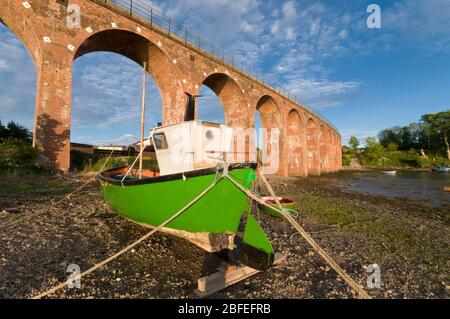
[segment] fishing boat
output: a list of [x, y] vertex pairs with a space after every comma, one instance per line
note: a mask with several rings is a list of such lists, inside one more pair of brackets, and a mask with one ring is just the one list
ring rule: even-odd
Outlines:
[[156, 228], [189, 203], [211, 185], [215, 185], [206, 194], [192, 204], [180, 215], [163, 227], [160, 231], [186, 239], [209, 252], [238, 251], [239, 262], [256, 269], [266, 270], [273, 264], [274, 252], [270, 242], [253, 215], [248, 197], [227, 178], [217, 179], [224, 174], [228, 175], [246, 189], [250, 189], [256, 178], [256, 162], [234, 162], [229, 159], [232, 152], [233, 129], [223, 125], [202, 121], [190, 121], [179, 124], [153, 128], [144, 143], [145, 146], [153, 145], [156, 154], [159, 170], [137, 169], [130, 167], [117, 167], [100, 172], [98, 176], [104, 198], [112, 210], [127, 219], [150, 228]]
[[[282, 208], [289, 212], [289, 211], [293, 211], [295, 208], [295, 203], [293, 200], [283, 197], [277, 197], [278, 201]], [[282, 217], [282, 216], [279, 211], [266, 205], [263, 205], [259, 204], [259, 209], [263, 212], [269, 215], [277, 217]], [[277, 202], [274, 197], [268, 196], [266, 197], [261, 197], [262, 200], [271, 205], [275, 207], [278, 207]]]
[[436, 167], [431, 169], [433, 170], [431, 171], [435, 172], [446, 173], [450, 172], [450, 168], [448, 167]]
[[397, 173], [397, 171], [393, 170], [395, 171], [381, 171], [380, 173], [384, 175], [396, 175]]

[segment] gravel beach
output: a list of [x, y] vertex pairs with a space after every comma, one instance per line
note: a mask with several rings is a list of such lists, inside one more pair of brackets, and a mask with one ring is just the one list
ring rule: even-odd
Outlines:
[[[375, 263], [381, 268], [381, 289], [366, 289], [370, 295], [377, 298], [449, 298], [449, 271], [450, 251], [449, 206], [434, 208], [401, 200], [368, 195], [347, 193], [330, 185], [325, 178], [286, 178], [271, 176], [269, 180], [278, 195], [286, 196], [295, 200], [300, 211], [297, 220], [332, 257], [359, 283], [365, 287], [368, 275], [366, 267]], [[62, 203], [54, 204], [91, 177], [76, 176], [79, 181], [47, 176], [37, 177], [7, 177], [2, 182], [0, 198], [0, 298], [30, 298], [65, 280], [67, 265], [78, 264], [82, 271], [113, 254], [148, 232], [145, 228], [134, 224], [118, 216], [108, 208], [101, 196], [98, 184], [94, 182]], [[215, 272], [220, 260], [185, 240], [158, 233], [98, 271], [82, 278], [80, 289], [63, 289], [53, 294], [50, 298], [194, 298], [198, 278]], [[298, 233], [281, 219], [259, 214], [262, 226], [272, 241], [275, 250], [287, 254], [287, 258], [283, 263], [210, 296], [210, 298], [354, 298], [354, 294], [329, 266], [318, 256]]]

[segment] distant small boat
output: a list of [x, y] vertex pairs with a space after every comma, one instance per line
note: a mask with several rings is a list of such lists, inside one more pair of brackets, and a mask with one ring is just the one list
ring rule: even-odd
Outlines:
[[[294, 201], [284, 197], [277, 197], [278, 200], [284, 209], [291, 210], [295, 209], [295, 203]], [[282, 217], [280, 213], [279, 212], [275, 210], [259, 204], [259, 208], [265, 213], [276, 217]], [[262, 197], [263, 200], [268, 203], [274, 206], [277, 206], [276, 200], [272, 197]]]
[[432, 168], [432, 171], [437, 172], [441, 172], [446, 173], [450, 172], [450, 168], [448, 167], [438, 167], [436, 168]]
[[386, 175], [396, 175], [397, 171], [393, 170], [395, 171], [382, 171], [379, 173]]

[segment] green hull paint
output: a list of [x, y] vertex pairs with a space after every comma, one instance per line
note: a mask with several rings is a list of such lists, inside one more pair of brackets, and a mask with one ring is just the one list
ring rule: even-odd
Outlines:
[[[248, 213], [243, 239], [243, 252], [241, 256], [242, 262], [256, 269], [267, 270], [273, 263], [273, 249], [264, 232], [251, 214], [250, 209], [250, 203], [248, 197], [231, 182], [227, 178], [223, 178], [205, 195], [165, 227], [195, 233], [222, 233], [237, 234], [243, 213]], [[103, 196], [111, 208], [123, 217], [140, 224], [145, 224], [151, 226], [159, 226], [194, 199], [216, 180], [216, 173], [210, 173], [192, 177], [182, 178], [171, 178], [167, 180], [154, 182], [146, 182], [123, 186], [119, 184], [108, 182], [108, 178], [99, 178], [101, 183]], [[228, 175], [248, 190], [256, 179], [254, 167], [244, 167], [228, 171]]]
[[274, 258], [274, 254], [272, 246], [265, 234], [256, 220], [252, 214], [248, 215], [248, 216], [243, 239], [244, 246], [243, 249], [242, 262], [247, 265], [253, 268], [265, 270], [269, 268], [273, 264]]
[[[103, 196], [112, 209], [124, 217], [138, 223], [156, 226], [161, 224], [190, 202], [209, 186], [217, 179], [215, 173], [191, 178], [171, 180], [162, 182], [137, 185], [120, 186], [101, 181]], [[191, 232], [207, 232], [220, 233], [224, 232], [235, 233], [239, 224], [242, 213], [249, 210], [248, 198], [227, 179], [223, 179], [202, 198], [165, 227]], [[249, 188], [255, 177], [254, 169], [250, 168], [236, 169], [229, 172], [230, 176], [241, 183], [244, 187]]]

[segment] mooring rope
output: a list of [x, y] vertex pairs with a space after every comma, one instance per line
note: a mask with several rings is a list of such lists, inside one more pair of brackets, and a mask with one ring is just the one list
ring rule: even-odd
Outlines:
[[274, 192], [271, 186], [266, 179], [261, 171], [258, 169], [258, 174], [263, 182], [266, 186], [270, 194], [275, 200], [278, 207], [272, 205], [261, 198], [257, 195], [248, 190], [234, 180], [228, 175], [227, 178], [236, 186], [248, 196], [262, 205], [280, 212], [285, 219], [291, 224], [310, 245], [345, 281], [357, 293], [360, 298], [367, 299], [371, 298], [364, 289], [345, 272], [332, 258], [325, 250], [321, 248], [318, 244], [297, 222], [282, 206]]
[[[109, 156], [96, 175], [87, 180], [86, 182], [77, 188], [73, 191], [67, 194], [61, 199], [56, 202], [54, 202], [50, 205], [49, 209], [54, 209], [56, 205], [57, 205], [68, 199], [74, 194], [80, 191], [95, 180], [97, 178], [98, 174], [102, 172], [108, 162], [113, 154], [114, 150], [110, 153], [110, 155]], [[42, 214], [41, 210], [36, 212], [28, 215], [27, 215], [15, 221], [2, 225], [0, 225], [0, 229], [2, 229], [7, 228], [25, 220], [29, 219], [37, 215]], [[58, 175], [63, 177], [62, 175], [58, 174]]]
[[74, 181], [78, 183], [81, 181], [78, 179], [70, 178], [63, 175], [59, 173], [55, 176], [57, 176], [60, 177], [64, 179]]
[[[73, 279], [81, 279], [82, 277], [87, 275], [102, 267], [120, 256], [139, 244], [161, 229], [176, 218], [186, 211], [190, 207], [194, 204], [210, 191], [223, 177], [222, 175], [220, 178], [214, 180], [212, 184], [209, 186], [193, 200], [186, 205], [181, 209], [157, 227], [148, 233], [132, 243], [113, 255], [106, 259], [96, 264], [92, 267], [78, 275]], [[34, 299], [40, 299], [49, 295], [63, 288], [67, 285], [67, 281], [66, 281], [40, 294], [31, 298]]]

